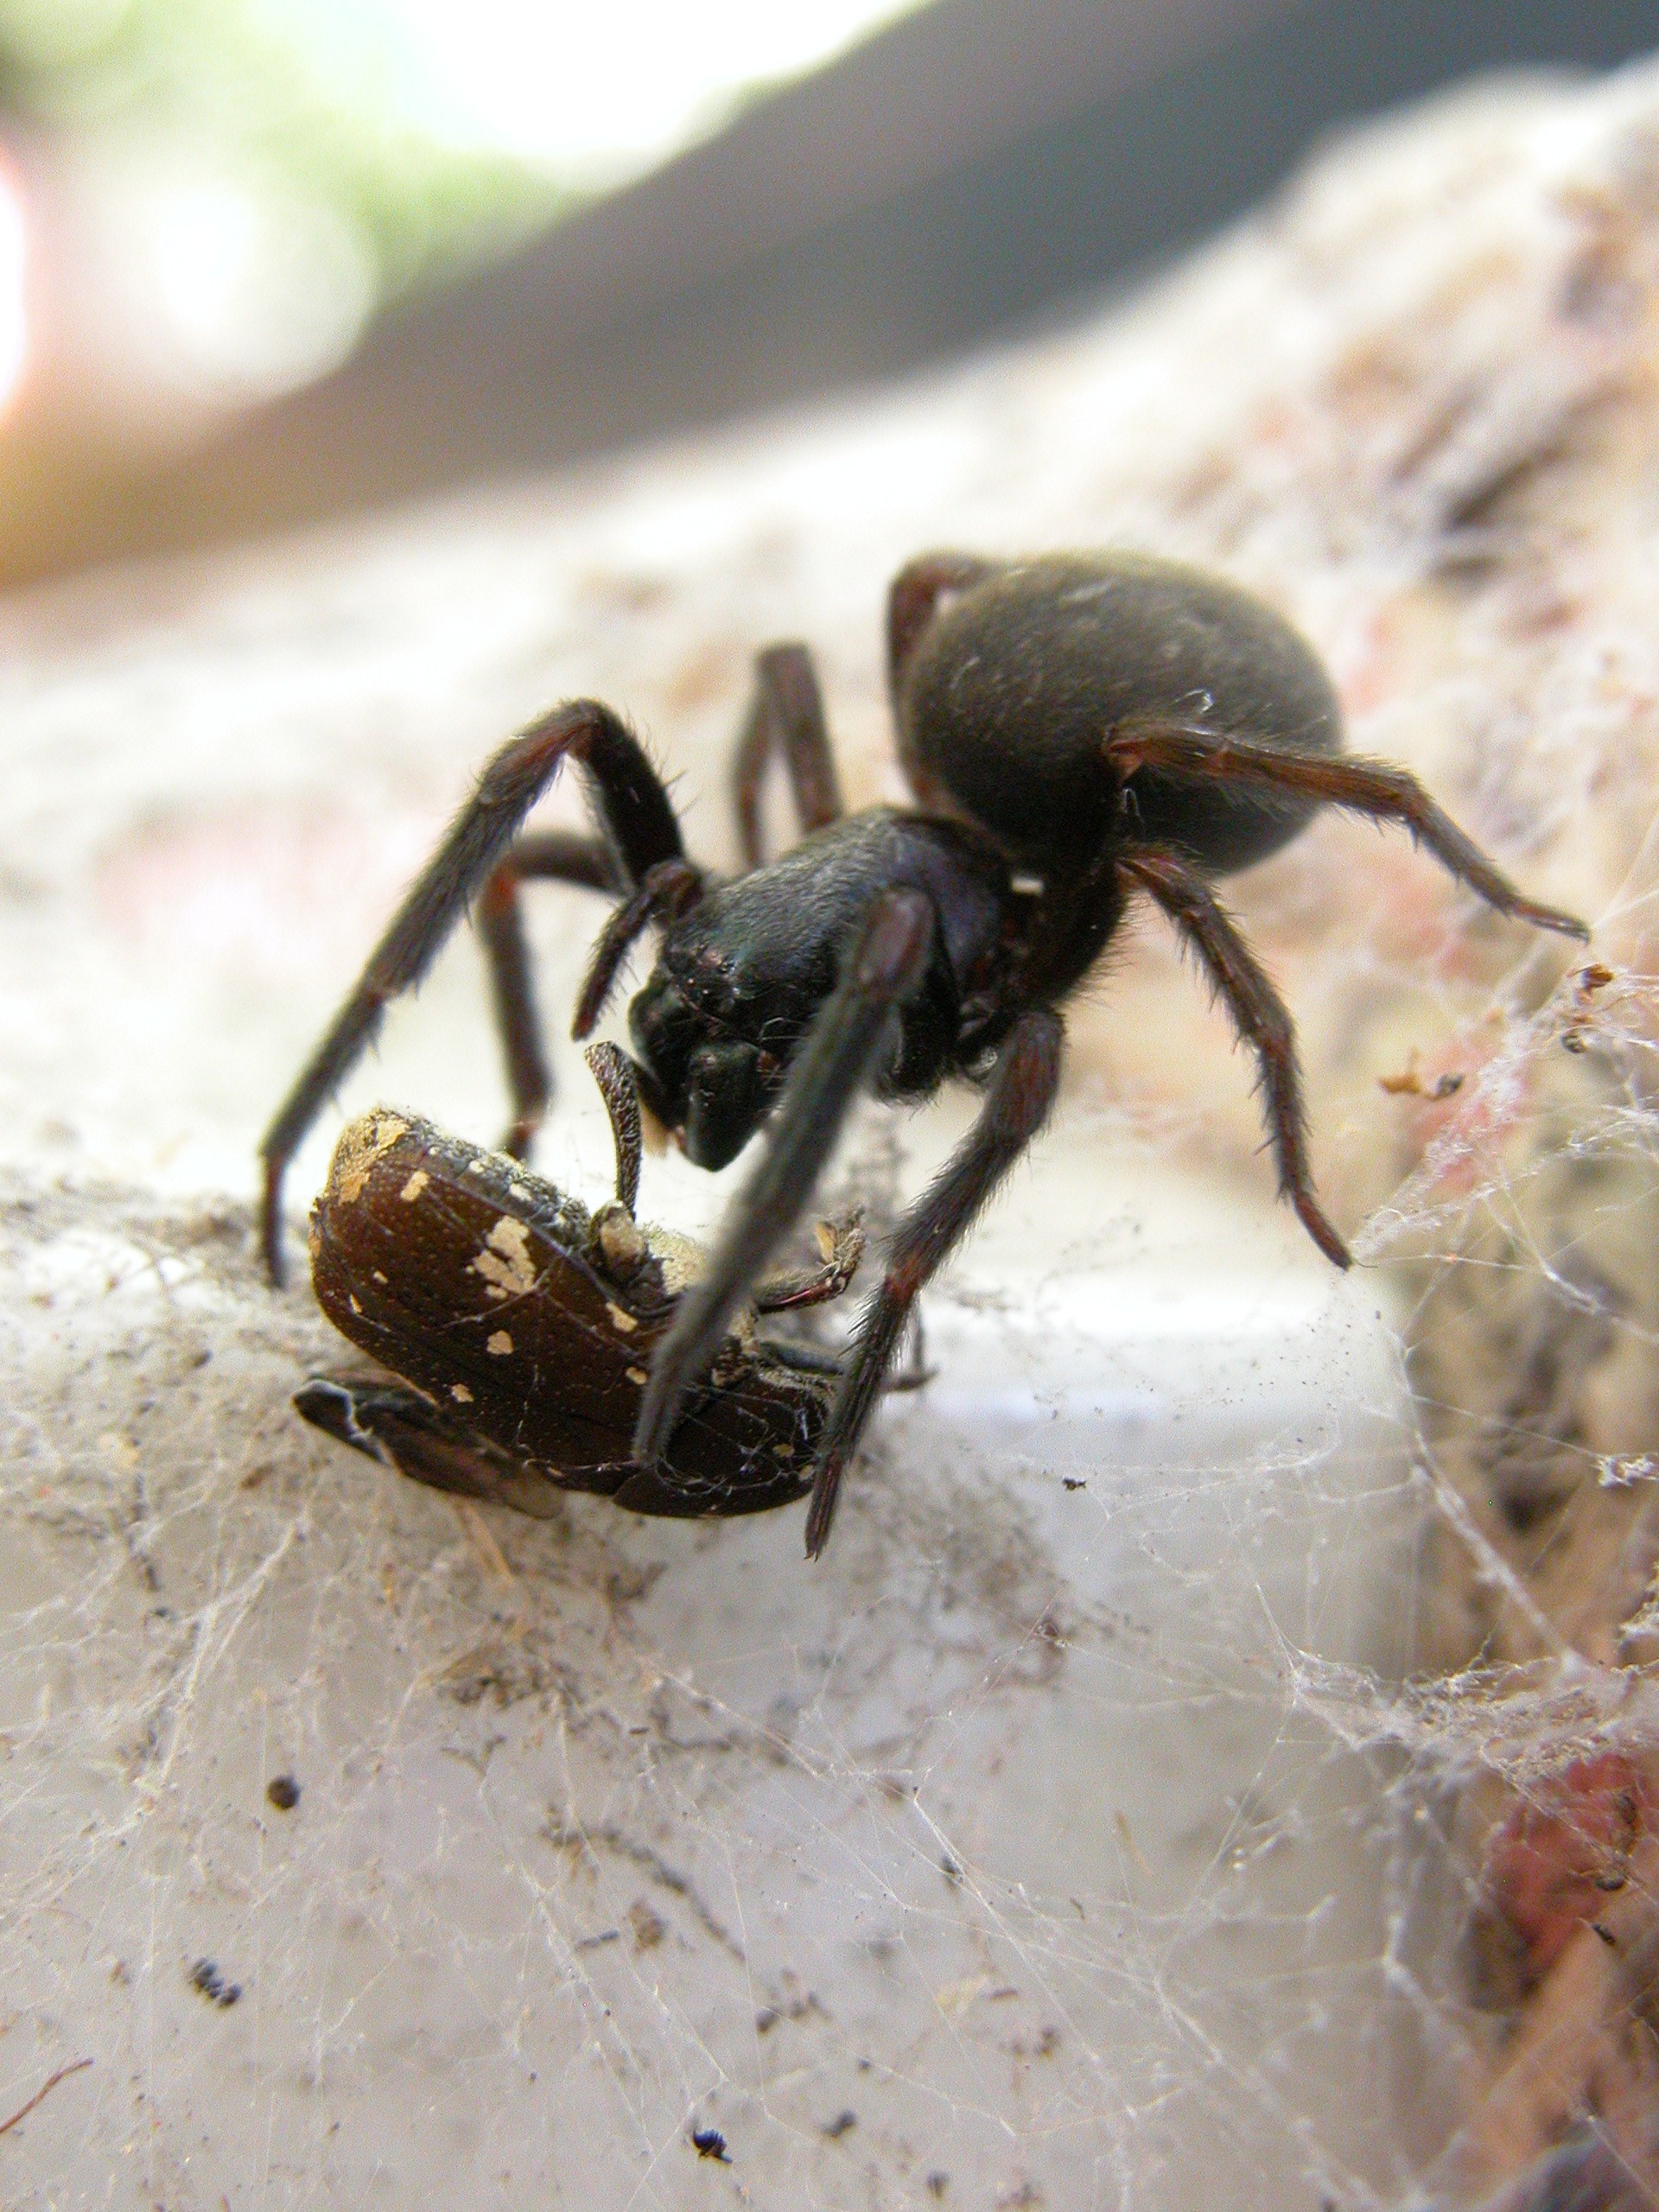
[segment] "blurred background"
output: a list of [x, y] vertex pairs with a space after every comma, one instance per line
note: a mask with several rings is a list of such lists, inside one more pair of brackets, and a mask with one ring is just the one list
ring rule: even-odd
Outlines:
[[610, 0], [601, 10], [552, 0], [0, 0], [0, 588], [130, 555], [249, 537], [674, 434], [879, 378], [1095, 303], [1268, 192], [1322, 133], [1479, 68], [1604, 69], [1659, 44], [1659, 0]]

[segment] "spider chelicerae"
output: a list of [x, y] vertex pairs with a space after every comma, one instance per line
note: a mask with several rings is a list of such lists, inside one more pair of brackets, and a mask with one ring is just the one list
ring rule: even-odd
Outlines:
[[[1217, 576], [1153, 556], [1110, 551], [1002, 561], [931, 553], [906, 565], [888, 594], [888, 666], [900, 759], [918, 804], [844, 813], [817, 684], [804, 646], [765, 650], [736, 750], [734, 793], [746, 873], [723, 882], [688, 858], [670, 796], [638, 740], [610, 708], [587, 699], [562, 703], [501, 748], [404, 900], [264, 1137], [264, 1249], [273, 1278], [281, 1280], [283, 1174], [304, 1133], [377, 1030], [386, 1002], [417, 982], [456, 922], [472, 910], [486, 950], [514, 1110], [503, 1149], [523, 1157], [551, 1093], [519, 907], [521, 885], [537, 878], [583, 885], [614, 898], [575, 1010], [575, 1036], [591, 1033], [632, 945], [654, 929], [658, 960], [628, 1010], [635, 1081], [646, 1106], [696, 1165], [723, 1167], [764, 1122], [768, 1139], [697, 1283], [652, 1360], [632, 1451], [652, 1466], [769, 1256], [801, 1217], [849, 1107], [861, 1093], [918, 1101], [955, 1075], [983, 1092], [976, 1125], [889, 1239], [883, 1278], [852, 1334], [816, 1461], [805, 1537], [814, 1557], [827, 1539], [841, 1478], [900, 1341], [915, 1299], [1049, 1116], [1061, 1075], [1064, 1002], [1094, 968], [1137, 894], [1161, 907], [1197, 959], [1256, 1059], [1280, 1186], [1322, 1252], [1341, 1267], [1349, 1255], [1312, 1186], [1292, 1022], [1281, 998], [1212, 889], [1212, 880], [1261, 861], [1296, 835], [1322, 804], [1397, 823], [1484, 901], [1514, 918], [1582, 939], [1575, 918], [1524, 898], [1403, 769], [1344, 753], [1338, 701], [1307, 643], [1273, 609]], [[583, 771], [600, 835], [523, 830], [524, 817], [569, 757]], [[801, 822], [802, 841], [775, 860], [762, 853], [760, 795], [773, 756], [782, 758]]]

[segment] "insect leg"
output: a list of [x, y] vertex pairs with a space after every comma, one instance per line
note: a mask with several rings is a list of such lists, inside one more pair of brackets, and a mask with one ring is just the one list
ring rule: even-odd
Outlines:
[[970, 1226], [1007, 1172], [1043, 1128], [1058, 1088], [1065, 1033], [1058, 1014], [1040, 1008], [1020, 1016], [1002, 1046], [978, 1120], [935, 1181], [906, 1215], [891, 1242], [884, 1282], [862, 1314], [844, 1362], [843, 1376], [817, 1456], [805, 1535], [808, 1557], [818, 1557], [827, 1541], [842, 1473], [866, 1425], [918, 1294]]
[[1339, 1268], [1351, 1264], [1345, 1244], [1317, 1202], [1306, 1152], [1306, 1125], [1293, 1023], [1280, 995], [1202, 875], [1174, 853], [1141, 849], [1121, 858], [1122, 871], [1147, 891], [1171, 919], [1230, 1014], [1240, 1037], [1255, 1055], [1281, 1188], [1320, 1250]]
[[471, 1439], [418, 1393], [402, 1384], [349, 1376], [314, 1376], [294, 1395], [294, 1406], [308, 1421], [335, 1439], [426, 1486], [489, 1503], [506, 1504], [537, 1517], [548, 1517], [557, 1511], [558, 1487], [544, 1477]]
[[603, 1097], [612, 1128], [615, 1161], [616, 1199], [632, 1217], [635, 1211], [642, 1162], [642, 1128], [639, 1096], [632, 1063], [618, 1047], [607, 1041], [589, 1046], [584, 1056]]
[[934, 947], [938, 924], [931, 901], [914, 890], [887, 890], [874, 898], [842, 966], [841, 979], [800, 1051], [775, 1116], [760, 1164], [731, 1208], [728, 1225], [701, 1281], [683, 1297], [672, 1325], [657, 1347], [632, 1446], [636, 1459], [648, 1465], [660, 1457], [687, 1391], [702, 1376], [719, 1348], [734, 1313], [772, 1251], [804, 1211], [846, 1115], [890, 1037], [898, 1010], [921, 988]]
[[857, 1217], [836, 1224], [820, 1224], [818, 1232], [824, 1255], [820, 1267], [792, 1275], [770, 1279], [754, 1287], [752, 1302], [759, 1313], [768, 1313], [804, 1308], [833, 1300], [843, 1294], [855, 1273], [864, 1253], [866, 1237]]

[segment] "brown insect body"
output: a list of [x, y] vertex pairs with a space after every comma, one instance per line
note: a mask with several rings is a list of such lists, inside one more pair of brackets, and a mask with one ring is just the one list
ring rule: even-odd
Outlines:
[[474, 1148], [416, 1116], [378, 1109], [346, 1128], [311, 1219], [315, 1294], [334, 1326], [399, 1379], [315, 1377], [296, 1397], [301, 1412], [331, 1434], [431, 1485], [547, 1515], [560, 1491], [593, 1491], [639, 1513], [683, 1517], [761, 1511], [804, 1495], [834, 1378], [796, 1368], [745, 1319], [733, 1332], [661, 1461], [642, 1467], [630, 1449], [651, 1358], [697, 1267], [697, 1247], [639, 1223], [616, 1201], [593, 1211], [506, 1156]]

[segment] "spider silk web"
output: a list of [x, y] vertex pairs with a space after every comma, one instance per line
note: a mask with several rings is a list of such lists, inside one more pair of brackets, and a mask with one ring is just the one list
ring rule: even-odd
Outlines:
[[[1640, 74], [1608, 87], [1478, 92], [1333, 153], [1271, 213], [1123, 311], [876, 402], [214, 567], [92, 583], [8, 613], [1, 864], [5, 1662], [0, 1669], [0, 2184], [9, 2206], [761, 2206], [768, 2212], [1449, 2206], [1479, 2201], [1594, 2109], [1636, 2143], [1652, 2038], [1631, 1983], [1641, 1880], [1596, 1905], [1612, 1939], [1581, 2018], [1491, 1880], [1492, 1833], [1587, 1759], [1649, 1759], [1656, 1558], [1652, 849], [1656, 655], [1649, 296], [1656, 93]], [[1105, 543], [1214, 562], [1294, 614], [1332, 662], [1361, 749], [1408, 763], [1534, 893], [1591, 913], [1605, 973], [1472, 907], [1400, 838], [1328, 820], [1227, 893], [1299, 1021], [1321, 1191], [1364, 1264], [1338, 1279], [1273, 1203], [1247, 1071], [1154, 919], [1137, 918], [1077, 1005], [1056, 1124], [926, 1304], [928, 1388], [885, 1406], [822, 1565], [802, 1560], [800, 1509], [721, 1526], [643, 1522], [585, 1497], [539, 1523], [428, 1493], [306, 1428], [290, 1393], [343, 1354], [303, 1288], [273, 1296], [249, 1250], [256, 1135], [477, 762], [550, 697], [594, 693], [630, 713], [669, 772], [695, 854], [732, 864], [723, 763], [759, 643], [811, 638], [852, 801], [899, 798], [877, 658], [881, 580], [919, 546]], [[384, 1099], [486, 1141], [503, 1110], [476, 950], [461, 938], [349, 1083], [292, 1178], [315, 1191], [340, 1117]], [[912, 1117], [861, 1114], [823, 1192], [881, 1224], [967, 1126], [962, 1096]], [[590, 1201], [609, 1187], [609, 1136], [578, 1058], [565, 1049], [539, 1168]], [[532, 901], [540, 996], [556, 1030], [601, 910], [575, 891]], [[734, 1183], [650, 1159], [641, 1213], [706, 1232]], [[1517, 2075], [1548, 1999], [1554, 2073]], [[1561, 1957], [1601, 1956], [1580, 1915]]]

